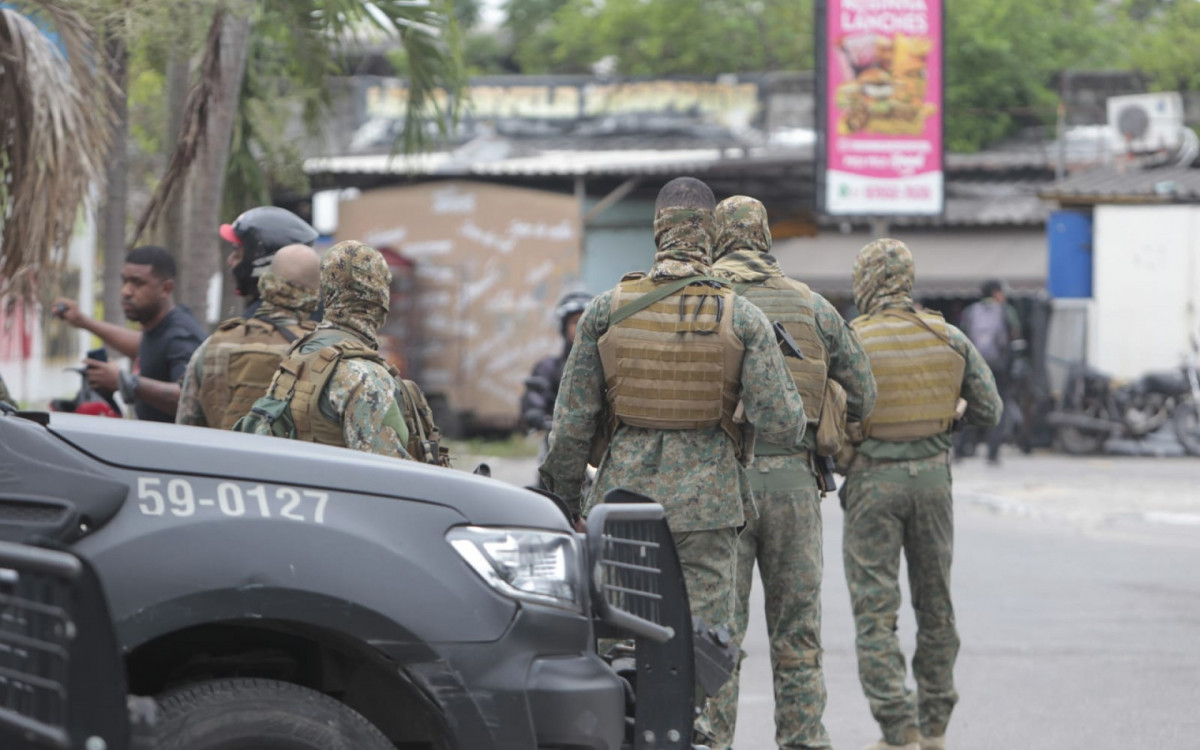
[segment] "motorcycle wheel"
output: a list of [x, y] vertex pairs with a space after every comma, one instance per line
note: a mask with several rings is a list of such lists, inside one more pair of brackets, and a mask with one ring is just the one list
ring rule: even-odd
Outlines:
[[[1065, 425], [1058, 428], [1055, 435], [1056, 444], [1059, 450], [1071, 455], [1090, 455], [1100, 452], [1108, 437], [1108, 433], [1100, 433], [1083, 429], [1078, 427]], [[1103, 407], [1093, 402], [1088, 402], [1079, 412], [1087, 416], [1100, 417], [1105, 413]]]
[[1082, 430], [1075, 427], [1064, 426], [1059, 429], [1056, 436], [1058, 444], [1061, 450], [1072, 455], [1091, 455], [1099, 452], [1103, 446], [1106, 436]]
[[1186, 400], [1176, 406], [1172, 415], [1175, 434], [1187, 453], [1194, 456], [1200, 456], [1200, 410], [1195, 403], [1190, 400]]

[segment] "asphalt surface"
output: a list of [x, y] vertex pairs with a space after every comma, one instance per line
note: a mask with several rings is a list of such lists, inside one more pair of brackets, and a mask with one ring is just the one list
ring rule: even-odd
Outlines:
[[[947, 735], [948, 747], [975, 750], [1039, 749], [1200, 748], [1200, 526], [1150, 523], [1127, 516], [1080, 524], [1056, 519], [1007, 516], [973, 501], [957, 500], [953, 590], [962, 646], [955, 674], [960, 700]], [[842, 514], [834, 499], [825, 502], [825, 570], [823, 594], [823, 636], [828, 699], [825, 721], [835, 748], [861, 748], [880, 737], [857, 679], [850, 608], [841, 561]], [[756, 582], [742, 680], [736, 750], [774, 749], [773, 703], [766, 631]], [[906, 655], [911, 659], [915, 629], [911, 609], [903, 610], [899, 630]], [[1190, 492], [1200, 495], [1200, 482]]]
[[[953, 589], [962, 647], [955, 673], [960, 699], [948, 733], [948, 748], [971, 750], [1200, 750], [1200, 458], [1073, 457], [1045, 453], [1027, 457], [1007, 453], [1000, 468], [976, 459], [955, 465], [956, 537]], [[857, 679], [850, 606], [841, 561], [842, 512], [833, 496], [825, 500], [823, 635], [828, 698], [825, 723], [837, 750], [857, 750], [880, 737]], [[736, 750], [769, 750], [775, 747], [770, 668], [761, 594], [756, 581], [742, 680]], [[533, 459], [491, 459], [496, 477], [524, 484], [534, 475]], [[910, 660], [916, 636], [906, 584], [898, 633]]]

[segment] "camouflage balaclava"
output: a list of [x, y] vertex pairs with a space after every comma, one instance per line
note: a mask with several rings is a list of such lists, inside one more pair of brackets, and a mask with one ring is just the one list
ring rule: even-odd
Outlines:
[[259, 277], [257, 287], [262, 304], [256, 313], [256, 317], [266, 317], [274, 315], [289, 315], [300, 321], [307, 320], [318, 307], [318, 299], [317, 292], [284, 278], [273, 272], [267, 271]]
[[893, 239], [880, 239], [867, 244], [856, 257], [853, 269], [853, 289], [855, 304], [861, 314], [873, 314], [885, 308], [913, 308], [912, 294], [915, 278], [915, 267], [912, 254], [903, 242]]
[[713, 231], [713, 213], [708, 209], [669, 207], [658, 210], [654, 222], [654, 235], [657, 251], [650, 277], [654, 280], [681, 278], [697, 275], [707, 275], [710, 269]]
[[344, 241], [334, 246], [323, 258], [321, 264], [321, 283], [324, 306], [324, 321], [352, 331], [360, 336], [373, 347], [377, 347], [376, 333], [383, 323], [389, 308], [391, 273], [382, 255], [372, 247], [356, 241]]
[[770, 253], [772, 242], [766, 210], [761, 201], [745, 196], [732, 196], [718, 204], [715, 213], [716, 237], [714, 248], [715, 258], [720, 262], [721, 274], [736, 281], [753, 282], [781, 274], [776, 259]]

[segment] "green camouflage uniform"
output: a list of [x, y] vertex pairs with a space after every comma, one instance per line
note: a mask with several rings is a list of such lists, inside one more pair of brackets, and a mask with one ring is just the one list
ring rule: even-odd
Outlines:
[[[781, 748], [830, 748], [830, 740], [821, 720], [827, 698], [822, 670], [820, 588], [823, 571], [821, 497], [810, 458], [815, 446], [814, 430], [808, 430], [798, 451], [785, 453], [759, 441], [749, 473], [759, 517], [749, 522], [740, 537], [737, 573], [737, 607], [733, 630], [734, 642], [740, 647], [746, 631], [753, 571], [756, 560], [763, 583], [775, 698], [776, 744]], [[758, 200], [737, 195], [722, 202], [717, 209], [718, 234], [713, 274], [737, 282], [757, 282], [784, 275], [770, 252], [771, 240], [765, 209]], [[816, 326], [828, 354], [829, 377], [841, 384], [847, 393], [847, 409], [851, 419], [860, 420], [871, 411], [876, 396], [870, 364], [856, 336], [829, 301], [814, 293]], [[717, 700], [716, 750], [730, 748], [736, 723], [739, 675], [736, 671]]]
[[[262, 302], [254, 317], [283, 325], [297, 325], [311, 316], [318, 306], [318, 296], [312, 291], [285, 279], [272, 272], [268, 272], [259, 277], [258, 284], [259, 295]], [[201, 404], [201, 390], [204, 374], [202, 365], [209, 340], [205, 340], [195, 351], [188, 365], [181, 388], [181, 394], [176, 417], [176, 423], [199, 426], [208, 426]]]
[[[324, 304], [324, 317], [317, 329], [297, 342], [295, 352], [308, 353], [328, 345], [332, 331], [351, 335], [368, 348], [378, 349], [376, 333], [385, 320], [389, 305], [391, 274], [384, 259], [375, 249], [358, 242], [346, 241], [335, 245], [321, 260], [321, 285]], [[384, 365], [361, 358], [352, 358], [339, 361], [327, 386], [318, 401], [318, 407], [326, 417], [341, 423], [346, 448], [401, 458], [411, 458], [405, 447], [409, 432], [402, 415], [402, 395], [399, 383]], [[270, 434], [268, 424], [259, 423], [257, 434]]]
[[[917, 736], [942, 737], [957, 699], [952, 674], [959, 645], [950, 593], [950, 572], [953, 543], [953, 517], [949, 461], [950, 433], [908, 441], [886, 441], [868, 438], [858, 445], [841, 492], [845, 510], [843, 557], [856, 625], [856, 644], [860, 679], [874, 716], [887, 742], [898, 745], [916, 740]], [[866, 245], [854, 264], [854, 303], [865, 316], [889, 308], [913, 309], [914, 263], [910, 251], [898, 240], [882, 239]], [[989, 367], [962, 331], [947, 325], [952, 346], [966, 361], [960, 396], [967, 401], [966, 422], [986, 427], [998, 423], [1003, 408]], [[912, 666], [918, 689], [916, 695], [906, 685], [906, 664], [896, 632], [901, 596], [898, 575], [901, 551], [907, 559], [912, 602], [917, 621], [917, 645]]]
[[[734, 443], [720, 426], [693, 430], [658, 430], [620, 424], [612, 437], [585, 506], [581, 492], [590, 446], [600, 424], [607, 388], [598, 347], [599, 339], [608, 329], [614, 289], [593, 299], [579, 322], [576, 341], [565, 366], [554, 413], [548, 453], [539, 470], [547, 489], [560, 495], [577, 512], [601, 501], [608, 490], [618, 487], [645, 494], [663, 505], [678, 548], [693, 614], [713, 625], [729, 624], [733, 614], [737, 528], [747, 520], [745, 504], [752, 503], [747, 476], [737, 458]], [[744, 299], [732, 298], [733, 330], [745, 347], [741, 376], [741, 390], [746, 417], [757, 429], [758, 438], [789, 446], [798, 444], [805, 431], [804, 407], [763, 313]], [[649, 278], [660, 282], [708, 272], [712, 234], [712, 212], [666, 208], [655, 220], [656, 257]]]

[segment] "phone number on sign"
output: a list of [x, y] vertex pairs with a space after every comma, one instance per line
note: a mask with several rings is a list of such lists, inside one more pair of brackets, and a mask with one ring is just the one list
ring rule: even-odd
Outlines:
[[329, 499], [327, 492], [286, 487], [269, 488], [260, 484], [246, 489], [241, 485], [231, 482], [219, 482], [213, 497], [199, 497], [189, 480], [177, 477], [164, 480], [158, 477], [139, 477], [137, 485], [138, 509], [143, 515], [155, 517], [172, 516], [183, 518], [194, 516], [208, 507], [227, 517], [279, 518], [288, 520], [324, 524], [326, 507]]

